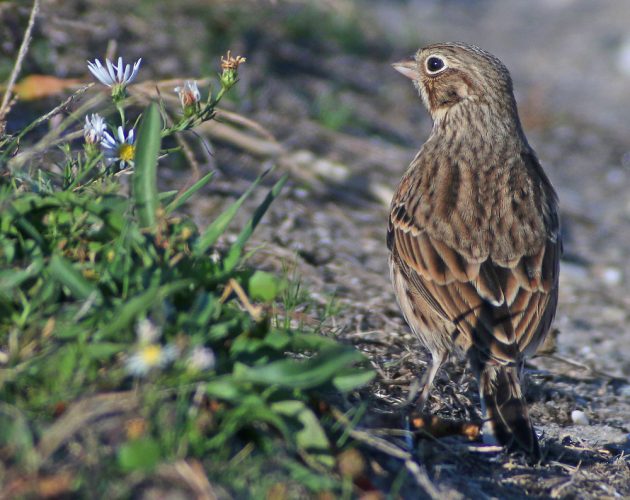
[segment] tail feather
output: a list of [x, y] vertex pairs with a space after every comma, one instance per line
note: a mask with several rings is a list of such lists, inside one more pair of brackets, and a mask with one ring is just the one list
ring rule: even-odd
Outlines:
[[511, 451], [522, 451], [534, 460], [540, 460], [540, 451], [537, 438], [529, 416], [526, 403], [522, 395], [518, 371], [515, 366], [487, 365], [481, 370], [479, 383], [482, 402], [492, 431], [497, 441]]

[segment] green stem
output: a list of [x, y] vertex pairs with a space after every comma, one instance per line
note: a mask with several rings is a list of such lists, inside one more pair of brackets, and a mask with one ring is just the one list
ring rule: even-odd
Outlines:
[[121, 125], [124, 129], [126, 123], [125, 118], [124, 108], [121, 104], [117, 103], [116, 106], [118, 110], [120, 117], [121, 121]]

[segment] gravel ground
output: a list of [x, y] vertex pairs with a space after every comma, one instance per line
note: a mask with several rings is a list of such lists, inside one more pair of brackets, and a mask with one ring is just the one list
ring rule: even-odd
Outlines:
[[[253, 259], [267, 268], [282, 271], [291, 261], [312, 295], [324, 306], [334, 293], [340, 313], [327, 323], [330, 334], [339, 335], [365, 352], [380, 375], [378, 382], [348, 403], [369, 403], [362, 428], [404, 427], [409, 410], [399, 408], [429, 359], [410, 334], [396, 306], [388, 276], [385, 241], [387, 206], [395, 185], [431, 129], [429, 119], [409, 82], [395, 73], [389, 64], [412, 54], [421, 44], [443, 40], [461, 40], [474, 43], [498, 55], [511, 70], [526, 132], [560, 196], [565, 245], [559, 306], [555, 326], [559, 332], [555, 354], [531, 361], [527, 394], [547, 458], [542, 466], [530, 467], [517, 458], [489, 452], [456, 435], [435, 440], [420, 439], [414, 446], [417, 460], [434, 485], [424, 492], [443, 497], [498, 497], [611, 498], [630, 497], [630, 384], [630, 330], [627, 325], [630, 307], [630, 150], [630, 36], [626, 34], [630, 10], [628, 1], [534, 0], [529, 2], [473, 1], [329, 1], [325, 5], [356, 21], [364, 47], [351, 50], [312, 27], [309, 36], [284, 37], [277, 25], [289, 21], [308, 2], [265, 4], [265, 23], [243, 35], [231, 48], [248, 56], [234, 109], [264, 126], [267, 134], [223, 132], [217, 128], [206, 131], [213, 140], [214, 155], [202, 161], [202, 169], [216, 168], [221, 172], [207, 197], [189, 210], [202, 223], [266, 165], [277, 164], [277, 172], [292, 171], [292, 184], [273, 207], [256, 234], [255, 242], [263, 245]], [[452, 360], [438, 377], [430, 403], [432, 412], [445, 418], [478, 420], [476, 386], [460, 361]], [[82, 19], [98, 28], [91, 40], [94, 47], [110, 38], [145, 33], [152, 22], [185, 26], [191, 41], [205, 29], [198, 19], [187, 18], [186, 9], [161, 22], [128, 15], [113, 24], [97, 4], [89, 2]], [[182, 47], [162, 34], [140, 40], [130, 37], [129, 53], [146, 56], [146, 67], [158, 78], [194, 73], [204, 47], [191, 47], [186, 62], [152, 56], [167, 46]], [[374, 483], [386, 489], [401, 466], [399, 461], [376, 454], [383, 469], [374, 473]], [[60, 67], [76, 75], [87, 55], [68, 49], [75, 57]], [[67, 9], [44, 23], [43, 33], [59, 33], [58, 18], [73, 9], [68, 1]], [[402, 496], [416, 498], [418, 489], [408, 479]], [[178, 182], [182, 172], [164, 173], [164, 183]]]

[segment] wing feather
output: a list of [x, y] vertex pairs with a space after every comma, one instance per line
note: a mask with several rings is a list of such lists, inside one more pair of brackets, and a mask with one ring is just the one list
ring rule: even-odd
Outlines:
[[392, 210], [388, 241], [392, 241], [394, 262], [426, 302], [440, 317], [456, 326], [457, 342], [464, 347], [474, 344], [481, 352], [501, 363], [517, 362], [522, 353], [531, 351], [530, 346], [537, 346], [545, 335], [554, 313], [557, 297], [559, 242], [551, 237], [534, 253], [513, 260], [509, 266], [495, 264], [490, 256], [481, 262], [472, 261], [451, 246], [428, 234], [426, 230], [413, 225], [413, 219], [402, 204]]

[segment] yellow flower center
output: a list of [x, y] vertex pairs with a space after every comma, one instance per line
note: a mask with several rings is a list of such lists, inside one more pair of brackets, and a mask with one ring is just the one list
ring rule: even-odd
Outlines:
[[135, 154], [135, 146], [131, 144], [125, 143], [119, 147], [118, 152], [118, 156], [122, 161], [129, 162], [133, 161]]
[[161, 360], [162, 354], [162, 349], [160, 345], [156, 344], [152, 344], [142, 348], [139, 353], [142, 360], [148, 367], [154, 367], [159, 365]]

